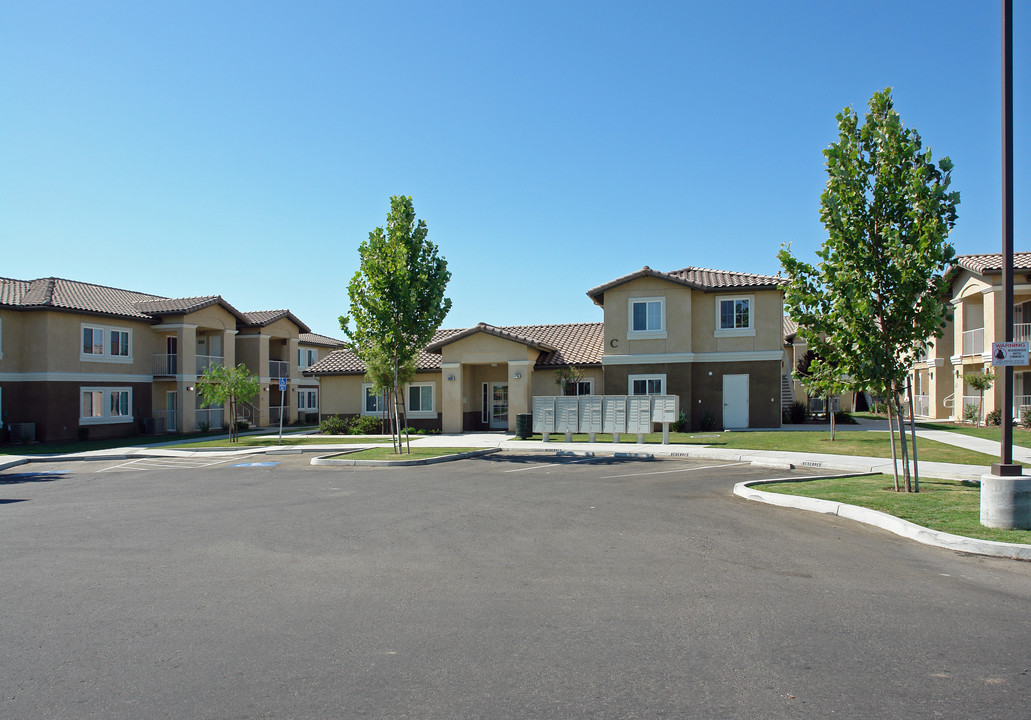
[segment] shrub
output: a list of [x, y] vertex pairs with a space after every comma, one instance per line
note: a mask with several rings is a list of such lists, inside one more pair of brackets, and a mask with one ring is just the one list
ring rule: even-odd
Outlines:
[[236, 423], [237, 432], [249, 430], [250, 425], [249, 421], [244, 419], [239, 419]]
[[851, 413], [847, 411], [842, 411], [840, 410], [835, 412], [835, 422], [839, 424], [858, 424], [856, 420], [852, 417]]
[[709, 411], [705, 411], [699, 428], [704, 431], [708, 431], [715, 430], [717, 426], [717, 420]]
[[347, 423], [341, 418], [336, 416], [331, 416], [322, 420], [318, 427], [321, 434], [336, 435], [342, 435], [347, 433], [348, 429]]
[[689, 431], [689, 422], [685, 412], [681, 410], [677, 421], [671, 424], [671, 431], [680, 433]]
[[370, 415], [352, 417], [347, 433], [354, 435], [368, 435], [381, 434], [382, 430], [382, 424], [379, 417]]
[[985, 424], [988, 425], [1001, 426], [1001, 410], [996, 409], [986, 414], [985, 419]]
[[199, 425], [199, 429], [201, 433], [208, 433], [210, 430], [210, 423], [206, 422], [200, 422]]
[[805, 403], [795, 401], [788, 409], [787, 412], [789, 418], [789, 422], [793, 424], [803, 424], [807, 419], [809, 414], [808, 409]]
[[1027, 408], [1022, 412], [1020, 420], [1020, 424], [1024, 429], [1031, 430], [1031, 408]]
[[962, 417], [964, 421], [972, 423], [978, 423], [980, 419], [980, 408], [976, 405], [971, 404], [964, 406]]

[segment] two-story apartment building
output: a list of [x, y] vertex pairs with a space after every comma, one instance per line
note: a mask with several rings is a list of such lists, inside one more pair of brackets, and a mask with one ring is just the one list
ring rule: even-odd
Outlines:
[[[945, 327], [943, 337], [931, 340], [926, 352], [914, 361], [910, 375], [914, 393], [915, 415], [925, 418], [963, 420], [964, 406], [977, 406], [981, 397], [963, 378], [970, 373], [981, 373], [991, 366], [991, 343], [1006, 341], [1004, 296], [1002, 284], [1002, 254], [958, 255], [949, 271], [953, 320]], [[1014, 341], [1031, 341], [1031, 252], [1014, 253], [1014, 315], [1012, 337]], [[1014, 367], [1014, 414], [1019, 417], [1023, 409], [1031, 407], [1031, 367]], [[983, 414], [1003, 407], [1002, 383], [997, 381], [985, 394]]]
[[[441, 330], [418, 358], [416, 376], [404, 393], [410, 424], [453, 432], [494, 429], [514, 432], [516, 414], [531, 412], [533, 396], [561, 394], [555, 371], [577, 367], [584, 378], [564, 391], [570, 394], [677, 394], [692, 426], [699, 427], [706, 414], [727, 427], [776, 427], [781, 420], [781, 391], [783, 278], [694, 268], [667, 273], [646, 268], [592, 289], [586, 294], [604, 311], [604, 322], [544, 325], [498, 326], [482, 323], [470, 328]], [[322, 413], [340, 415], [381, 414], [382, 404], [364, 378], [364, 364], [348, 350], [336, 350], [306, 373], [322, 379]]]
[[261, 426], [277, 422], [280, 404], [278, 377], [288, 377], [291, 396], [282, 404], [290, 421], [310, 411], [309, 399], [317, 405], [318, 379], [304, 377], [301, 372], [341, 343], [310, 333], [310, 329], [286, 311], [241, 313], [220, 296], [170, 298], [58, 278], [45, 278], [27, 281], [0, 278], [0, 418], [5, 428], [30, 426], [37, 439], [51, 441], [125, 436], [139, 432], [190, 431], [205, 427], [218, 428], [227, 422], [222, 408], [205, 407], [196, 389], [207, 366], [245, 364], [261, 381], [262, 390], [253, 406], [247, 408], [249, 420]]

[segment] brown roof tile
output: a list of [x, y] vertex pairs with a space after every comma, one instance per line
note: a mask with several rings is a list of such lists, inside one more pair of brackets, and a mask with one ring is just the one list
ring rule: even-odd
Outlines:
[[0, 284], [4, 286], [0, 293], [0, 304], [27, 309], [38, 308], [48, 308], [144, 320], [151, 320], [150, 316], [135, 307], [136, 303], [163, 299], [158, 296], [59, 278], [50, 277], [27, 281], [3, 279]]
[[240, 314], [245, 320], [245, 324], [252, 327], [264, 327], [284, 318], [288, 319], [294, 323], [303, 333], [310, 333], [311, 329], [291, 312], [287, 309], [246, 312]]
[[336, 348], [340, 348], [346, 345], [345, 341], [336, 339], [319, 334], [309, 333], [299, 333], [299, 343], [309, 345], [313, 345]]
[[706, 292], [724, 289], [749, 289], [753, 290], [776, 289], [787, 285], [789, 280], [780, 277], [701, 268], [689, 267], [670, 272], [657, 271], [645, 265], [642, 269], [623, 276], [587, 291], [587, 295], [598, 305], [603, 305], [605, 292], [610, 289], [642, 277], [654, 277]]
[[[963, 255], [955, 257], [953, 261], [955, 265], [979, 274], [997, 274], [1002, 272], [1003, 257], [1001, 253], [985, 254]], [[1031, 270], [1031, 252], [1013, 252], [1013, 268], [1019, 270]]]

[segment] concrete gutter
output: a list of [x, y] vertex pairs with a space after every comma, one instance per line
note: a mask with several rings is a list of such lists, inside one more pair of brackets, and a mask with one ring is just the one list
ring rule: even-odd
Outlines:
[[[320, 457], [314, 458], [310, 461], [310, 465], [322, 465], [380, 467], [428, 465], [458, 460], [500, 452], [500, 448], [485, 448], [466, 452], [435, 457], [406, 460], [363, 460], [329, 457]], [[349, 452], [356, 452], [362, 448], [357, 448]]]
[[[821, 478], [783, 478], [777, 479], [741, 482], [734, 486], [734, 494], [745, 499], [778, 506], [828, 514], [878, 527], [892, 533], [925, 544], [965, 553], [1020, 560], [1031, 561], [1031, 545], [992, 541], [970, 538], [933, 530], [879, 511], [834, 501], [768, 492], [756, 489], [755, 486], [777, 482], [813, 480]], [[832, 475], [823, 477], [839, 477]]]

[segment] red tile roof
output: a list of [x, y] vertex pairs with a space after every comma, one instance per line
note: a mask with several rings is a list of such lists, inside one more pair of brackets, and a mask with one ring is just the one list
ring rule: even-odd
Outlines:
[[345, 341], [314, 333], [300, 333], [299, 338], [299, 343], [307, 345], [313, 345], [336, 348], [340, 348], [346, 345]]
[[264, 327], [284, 318], [288, 319], [296, 325], [304, 333], [310, 333], [311, 329], [288, 310], [286, 309], [257, 311], [241, 313], [245, 320], [245, 324], [251, 327]]
[[587, 291], [587, 295], [598, 305], [604, 305], [604, 294], [607, 290], [643, 277], [654, 277], [702, 291], [709, 292], [727, 289], [744, 290], [758, 290], [777, 289], [788, 285], [788, 278], [693, 267], [688, 267], [670, 272], [657, 271], [645, 266], [640, 270], [623, 276]]
[[[536, 368], [560, 367], [567, 365], [593, 365], [600, 364], [604, 340], [603, 323], [584, 323], [518, 326], [493, 326], [482, 323], [472, 328], [438, 330], [425, 350], [420, 352], [416, 361], [417, 370], [424, 372], [439, 370], [441, 361], [441, 348], [449, 342], [480, 332], [522, 343], [540, 350]], [[365, 365], [351, 350], [341, 349], [333, 352], [305, 371], [306, 375], [342, 375], [365, 374]]]
[[[978, 274], [997, 274], [1002, 272], [1002, 266], [1003, 262], [1002, 253], [987, 254], [961, 255], [954, 258], [953, 264]], [[1031, 270], [1031, 252], [1013, 252], [1013, 266], [1015, 270]]]

